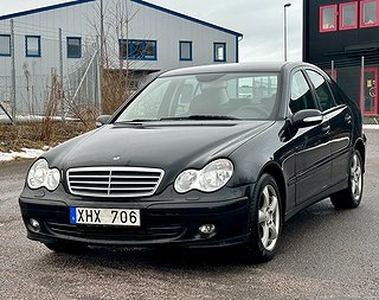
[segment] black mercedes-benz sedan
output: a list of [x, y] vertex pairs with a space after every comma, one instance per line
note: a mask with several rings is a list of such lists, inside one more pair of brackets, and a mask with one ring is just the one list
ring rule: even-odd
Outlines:
[[162, 73], [135, 94], [111, 116], [98, 117], [98, 128], [55, 147], [35, 160], [29, 170], [19, 202], [28, 238], [44, 243], [52, 251], [66, 252], [83, 250], [89, 245], [214, 247], [239, 245], [249, 260], [267, 261], [273, 258], [281, 236], [283, 223], [302, 209], [328, 197], [337, 209], [354, 208], [361, 204], [365, 158], [365, 138], [362, 128], [362, 116], [360, 110], [322, 70], [307, 63], [256, 63], [252, 64], [226, 64], [185, 68]]

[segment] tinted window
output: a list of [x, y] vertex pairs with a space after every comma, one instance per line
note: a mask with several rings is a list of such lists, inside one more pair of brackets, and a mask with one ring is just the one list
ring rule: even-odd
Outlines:
[[292, 77], [291, 82], [291, 91], [290, 108], [293, 114], [294, 113], [303, 109], [317, 109], [313, 98], [311, 92], [311, 90], [304, 76], [301, 71], [297, 71]]
[[335, 103], [327, 82], [323, 76], [316, 72], [311, 70], [306, 71], [311, 81], [315, 88], [315, 89], [321, 108], [323, 111], [331, 108], [335, 106]]
[[354, 104], [356, 103], [348, 98], [348, 97], [336, 84], [332, 83], [329, 85], [331, 86], [334, 97], [335, 100], [338, 105], [349, 104], [354, 103]]

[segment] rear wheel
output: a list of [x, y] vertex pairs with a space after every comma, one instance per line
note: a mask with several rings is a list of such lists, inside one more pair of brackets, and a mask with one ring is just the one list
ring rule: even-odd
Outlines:
[[361, 155], [358, 150], [354, 150], [351, 160], [350, 165], [348, 181], [348, 187], [344, 190], [341, 191], [331, 196], [331, 201], [335, 208], [338, 209], [354, 208], [358, 207], [361, 201], [362, 196], [363, 192], [363, 163]]
[[281, 214], [281, 199], [278, 186], [274, 178], [268, 174], [264, 174], [258, 181], [251, 200], [250, 215], [249, 241], [247, 245], [248, 258], [256, 262], [266, 262], [270, 260], [274, 257], [277, 247], [281, 232], [282, 225]]
[[52, 243], [45, 243], [45, 246], [49, 249], [55, 252], [62, 253], [78, 254], [85, 253], [88, 247], [87, 244], [74, 242], [54, 242]]

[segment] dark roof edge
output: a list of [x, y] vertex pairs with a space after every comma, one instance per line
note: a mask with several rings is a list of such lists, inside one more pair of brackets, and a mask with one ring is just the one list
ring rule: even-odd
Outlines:
[[28, 15], [43, 12], [61, 8], [67, 7], [84, 3], [96, 1], [97, 0], [75, 0], [77, 1], [72, 1], [43, 7], [35, 9], [28, 10], [10, 14], [0, 16], [0, 20], [4, 20], [11, 19]]
[[168, 14], [173, 15], [180, 18], [185, 19], [198, 24], [205, 26], [233, 35], [240, 37], [244, 36], [243, 35], [243, 34], [223, 27], [216, 25], [210, 23], [181, 13], [162, 7], [142, 0], [131, 0], [131, 1], [151, 8]]

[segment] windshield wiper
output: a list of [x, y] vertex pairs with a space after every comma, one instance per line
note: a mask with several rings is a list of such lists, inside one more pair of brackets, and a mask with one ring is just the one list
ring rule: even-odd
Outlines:
[[181, 121], [188, 120], [242, 120], [239, 118], [231, 116], [219, 115], [191, 115], [189, 116], [165, 117], [158, 119], [135, 119], [116, 122], [114, 123], [117, 124], [140, 124], [146, 122], [168, 121], [175, 120]]
[[133, 120], [118, 121], [114, 122], [117, 124], [117, 123], [121, 124], [136, 123], [150, 122], [153, 121], [159, 121], [159, 119], [131, 119]]
[[191, 116], [172, 117], [165, 117], [160, 119], [161, 121], [166, 120], [240, 120], [240, 118], [235, 117], [231, 116], [219, 115], [189, 115]]

